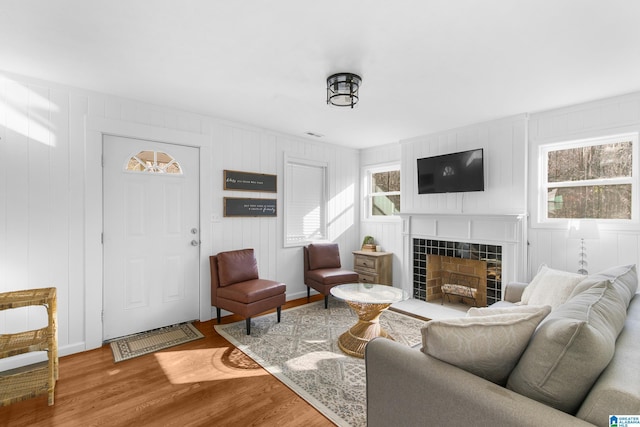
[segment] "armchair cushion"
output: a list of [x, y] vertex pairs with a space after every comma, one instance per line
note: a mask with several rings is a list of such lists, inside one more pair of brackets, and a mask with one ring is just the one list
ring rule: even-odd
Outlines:
[[530, 312], [514, 312], [507, 314], [497, 314], [482, 316], [473, 316], [429, 321], [422, 329], [423, 344], [422, 351], [427, 354], [491, 381], [504, 386], [511, 371], [518, 361], [536, 327], [540, 322], [550, 311], [550, 306], [536, 308]]
[[329, 269], [331, 268], [322, 268], [315, 270], [309, 270], [306, 274], [306, 279], [320, 283], [327, 286], [352, 282], [358, 282], [358, 274], [352, 271], [339, 268]]
[[227, 286], [218, 289], [217, 296], [221, 298], [234, 301], [245, 304], [249, 304], [275, 296], [279, 295], [284, 293], [286, 288], [284, 284], [274, 281], [263, 279], [252, 279], [234, 284], [233, 286]]
[[309, 269], [313, 270], [325, 268], [340, 268], [341, 266], [339, 250], [338, 244], [333, 243], [331, 244], [309, 244], [308, 249]]
[[258, 268], [253, 249], [246, 249], [226, 252], [222, 252], [217, 255], [219, 284], [222, 287], [232, 284], [249, 280], [258, 279]]

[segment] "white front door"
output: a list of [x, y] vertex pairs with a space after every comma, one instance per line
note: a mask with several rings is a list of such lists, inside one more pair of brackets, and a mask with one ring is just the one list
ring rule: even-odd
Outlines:
[[103, 248], [104, 254], [103, 341], [199, 318], [199, 152], [198, 148], [105, 135], [103, 139], [103, 203], [104, 207]]

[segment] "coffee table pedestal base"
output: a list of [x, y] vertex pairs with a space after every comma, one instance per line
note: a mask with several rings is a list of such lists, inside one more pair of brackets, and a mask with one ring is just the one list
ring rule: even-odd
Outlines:
[[391, 304], [378, 304], [362, 303], [347, 301], [348, 305], [355, 311], [358, 316], [358, 323], [341, 335], [338, 340], [338, 345], [341, 350], [347, 354], [355, 357], [364, 358], [364, 353], [366, 345], [371, 339], [378, 337], [383, 337], [394, 340], [379, 324], [379, 318], [383, 311], [387, 309]]

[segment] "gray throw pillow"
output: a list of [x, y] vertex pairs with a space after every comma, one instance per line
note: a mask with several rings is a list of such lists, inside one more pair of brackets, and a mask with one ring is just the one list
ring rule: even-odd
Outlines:
[[513, 391], [571, 414], [575, 413], [596, 380], [609, 363], [614, 354], [616, 338], [624, 326], [628, 301], [621, 297], [613, 282], [604, 280], [578, 294], [556, 309], [539, 325], [530, 342], [508, 380], [507, 387]]
[[423, 345], [422, 351], [427, 354], [493, 382], [501, 385], [505, 384], [510, 372], [516, 364], [536, 327], [540, 322], [551, 310], [549, 305], [525, 312], [513, 312], [488, 315], [436, 320], [429, 321], [422, 329]]

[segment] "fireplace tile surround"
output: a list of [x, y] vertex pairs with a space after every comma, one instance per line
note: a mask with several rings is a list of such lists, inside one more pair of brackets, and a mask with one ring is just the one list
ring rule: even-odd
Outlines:
[[487, 266], [486, 271], [486, 299], [488, 305], [500, 300], [502, 296], [502, 278], [501, 274], [502, 256], [502, 246], [498, 245], [480, 244], [419, 238], [413, 238], [413, 298], [428, 302], [430, 296], [426, 287], [429, 279], [428, 268], [428, 256], [432, 255], [462, 259], [485, 261]]
[[[403, 241], [403, 288], [417, 301], [428, 301], [430, 296], [432, 300], [440, 299], [439, 280], [437, 271], [430, 275], [428, 269], [428, 258], [433, 255], [449, 257], [453, 257], [452, 264], [456, 264], [460, 261], [477, 260], [486, 261], [486, 274], [487, 304], [491, 304], [502, 299], [502, 284], [514, 281], [524, 281], [527, 277], [527, 214], [451, 214], [429, 213], [401, 213]], [[447, 268], [436, 268], [447, 273]]]

